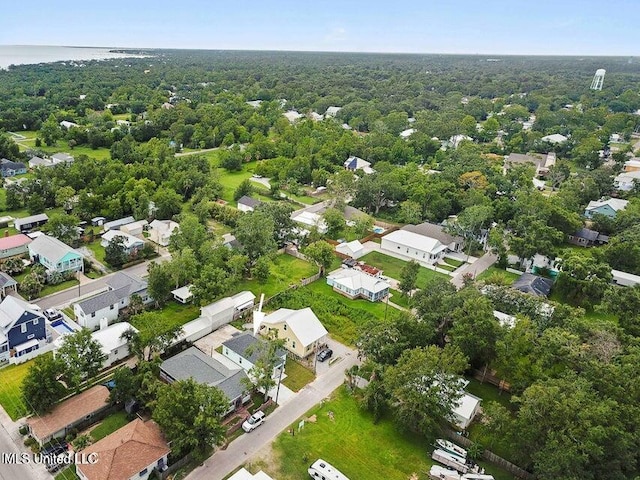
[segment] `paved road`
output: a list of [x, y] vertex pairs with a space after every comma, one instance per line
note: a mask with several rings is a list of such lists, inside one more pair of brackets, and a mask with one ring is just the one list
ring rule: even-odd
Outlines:
[[18, 428], [17, 424], [11, 420], [0, 406], [0, 480], [43, 480], [52, 478], [46, 471], [43, 465], [27, 464], [19, 464], [13, 463], [3, 455], [7, 454], [27, 452], [26, 448], [18, 449], [17, 444], [21, 444], [22, 440], [17, 430]]
[[350, 351], [339, 361], [327, 367], [327, 371], [298, 393], [294, 399], [271, 414], [260, 428], [248, 434], [244, 434], [230, 444], [226, 450], [218, 450], [200, 467], [193, 471], [187, 478], [191, 480], [221, 480], [243, 464], [265, 446], [273, 441], [278, 434], [287, 428], [311, 408], [329, 395], [344, 382], [344, 371], [358, 362], [355, 351]]
[[215, 148], [204, 149], [193, 151], [176, 153], [175, 156], [178, 157], [184, 156], [195, 155], [209, 152], [218, 150], [221, 148], [219, 147], [213, 147]]
[[493, 265], [497, 260], [497, 256], [490, 253], [486, 253], [475, 262], [471, 264], [468, 264], [456, 270], [455, 274], [450, 281], [458, 288], [463, 287], [463, 275], [466, 273], [471, 273], [475, 277]]
[[[33, 302], [43, 309], [65, 306], [77, 300], [78, 297], [84, 297], [90, 294], [99, 292], [107, 288], [106, 281], [116, 273], [113, 273], [99, 278], [83, 285], [59, 292], [40, 299]], [[128, 268], [121, 271], [133, 274], [139, 277], [143, 277], [147, 275], [147, 270], [150, 260], [145, 262]], [[162, 256], [150, 261], [166, 261], [170, 258]]]

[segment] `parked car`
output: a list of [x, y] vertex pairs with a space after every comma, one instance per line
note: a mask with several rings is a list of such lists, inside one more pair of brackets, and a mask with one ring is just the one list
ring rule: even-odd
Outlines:
[[62, 317], [62, 316], [61, 312], [55, 309], [46, 309], [43, 313], [48, 320], [52, 321]]
[[325, 348], [318, 353], [317, 358], [318, 361], [323, 362], [328, 359], [332, 357], [333, 353], [332, 349], [326, 348]]
[[265, 418], [265, 413], [261, 411], [257, 411], [246, 420], [242, 425], [243, 430], [248, 433], [258, 427], [264, 422]]
[[44, 457], [44, 463], [48, 472], [53, 473], [71, 464], [71, 460], [68, 452], [64, 452], [59, 454]]
[[40, 453], [44, 456], [53, 456], [58, 455], [67, 451], [68, 449], [68, 443], [64, 441], [54, 440], [47, 446], [42, 449]]

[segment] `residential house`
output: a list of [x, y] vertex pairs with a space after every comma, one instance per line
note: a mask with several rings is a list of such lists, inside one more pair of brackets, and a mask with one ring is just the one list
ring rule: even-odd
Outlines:
[[26, 420], [31, 435], [41, 446], [56, 438], [64, 438], [73, 429], [79, 429], [96, 421], [110, 406], [108, 402], [109, 390], [103, 385], [96, 385], [56, 405], [51, 412], [45, 415], [31, 417]]
[[614, 269], [611, 271], [612, 275], [612, 283], [620, 286], [631, 287], [640, 284], [640, 276], [617, 270]]
[[399, 136], [404, 139], [408, 139], [411, 135], [417, 131], [417, 130], [413, 128], [408, 128], [410, 129], [406, 129], [401, 132], [400, 132]]
[[326, 111], [324, 116], [327, 118], [331, 118], [335, 117], [342, 108], [342, 107], [333, 106], [329, 106]]
[[365, 255], [366, 251], [363, 245], [357, 240], [353, 240], [355, 241], [341, 243], [335, 247], [336, 252], [340, 253], [354, 259], [357, 259], [364, 255]]
[[609, 242], [609, 236], [601, 234], [597, 231], [591, 230], [586, 228], [582, 228], [576, 232], [572, 235], [568, 235], [568, 242], [579, 246], [588, 247], [596, 245], [601, 245]]
[[512, 168], [513, 166], [518, 165], [530, 164], [536, 167], [536, 171], [535, 176], [545, 177], [549, 172], [550, 168], [556, 164], [556, 156], [555, 152], [550, 152], [546, 154], [535, 153], [531, 154], [512, 153], [505, 157], [504, 165], [506, 169]]
[[100, 460], [94, 463], [87, 462], [77, 463], [75, 467], [76, 475], [82, 480], [125, 480], [130, 479], [147, 480], [155, 471], [162, 472], [166, 470], [170, 448], [159, 427], [153, 420], [143, 421], [140, 417], [136, 419], [84, 449], [82, 453], [86, 456], [93, 454]]
[[640, 171], [640, 158], [635, 157], [628, 160], [624, 163], [623, 172], [631, 172]]
[[381, 249], [382, 253], [388, 252], [396, 256], [404, 257], [408, 260], [415, 260], [421, 263], [432, 265], [439, 262], [445, 255], [448, 250], [448, 246], [441, 243], [439, 240], [406, 230], [397, 230], [382, 237], [381, 242]]
[[617, 190], [624, 191], [629, 191], [633, 189], [636, 184], [640, 185], [640, 170], [634, 170], [636, 171], [623, 172], [618, 175], [614, 178], [614, 185]]
[[252, 474], [244, 468], [240, 469], [227, 479], [230, 480], [275, 480], [267, 474], [260, 470], [256, 474]]
[[237, 209], [243, 212], [249, 212], [254, 211], [257, 206], [262, 203], [258, 200], [246, 195], [240, 198], [237, 203]]
[[560, 144], [565, 143], [568, 139], [569, 138], [565, 136], [560, 134], [552, 134], [543, 137], [540, 139], [544, 142], [547, 142], [553, 144]]
[[18, 357], [43, 347], [47, 342], [47, 335], [45, 317], [32, 305], [17, 297], [6, 296], [0, 304], [0, 361], [7, 361], [11, 357]]
[[73, 122], [64, 120], [59, 123], [62, 128], [69, 129], [75, 127], [79, 127], [79, 125]]
[[[265, 344], [266, 340], [258, 337], [250, 332], [244, 332], [222, 343], [222, 354], [243, 369], [250, 376], [252, 375], [251, 371], [258, 360], [262, 351], [260, 349], [260, 344]], [[276, 353], [278, 359], [271, 373], [273, 378], [278, 378], [284, 370], [287, 354], [286, 350], [282, 349], [278, 349]]]
[[33, 240], [26, 235], [22, 234], [18, 234], [0, 238], [0, 259], [3, 259], [15, 256], [24, 255], [28, 253], [28, 246]]
[[511, 286], [511, 288], [540, 297], [548, 297], [554, 282], [550, 279], [542, 277], [529, 273], [523, 273]]
[[323, 115], [322, 115], [317, 112], [313, 111], [308, 114], [308, 118], [309, 118], [314, 121], [321, 121], [324, 119]]
[[175, 300], [183, 304], [187, 303], [191, 300], [193, 296], [192, 291], [192, 285], [187, 285], [171, 291], [171, 292]]
[[223, 356], [215, 352], [217, 358], [207, 355], [195, 347], [191, 347], [166, 360], [160, 365], [160, 378], [169, 383], [190, 378], [198, 382], [219, 388], [226, 396], [229, 401], [229, 406], [224, 415], [230, 413], [249, 401], [251, 397], [245, 384], [248, 378], [244, 370]]
[[292, 220], [305, 226], [305, 227], [316, 228], [320, 234], [326, 234], [328, 230], [328, 227], [323, 217], [317, 213], [308, 210], [304, 210], [298, 213], [294, 212], [291, 217]]
[[327, 284], [333, 287], [333, 290], [352, 299], [359, 298], [363, 298], [373, 302], [381, 300], [388, 296], [390, 285], [379, 277], [372, 276], [360, 270], [352, 269], [340, 269], [333, 272], [327, 276]]
[[120, 311], [128, 306], [132, 295], [137, 294], [145, 305], [152, 301], [147, 292], [147, 282], [132, 274], [122, 272], [118, 272], [106, 281], [108, 290], [99, 294], [81, 301], [73, 305], [75, 317], [78, 324], [91, 330], [97, 330], [101, 325], [106, 326], [116, 321], [119, 316]]
[[123, 225], [118, 229], [122, 232], [133, 236], [137, 236], [142, 235], [144, 229], [148, 224], [147, 220], [141, 220], [124, 225]]
[[104, 230], [107, 232], [110, 230], [119, 230], [123, 226], [135, 222], [134, 216], [129, 216], [122, 218], [103, 223]]
[[401, 230], [415, 233], [429, 238], [438, 240], [442, 244], [447, 246], [448, 250], [452, 252], [458, 252], [462, 250], [464, 244], [464, 240], [462, 237], [451, 235], [446, 233], [443, 226], [427, 222], [416, 225], [409, 224], [402, 227]]
[[39, 263], [45, 267], [48, 273], [56, 272], [63, 274], [69, 272], [84, 272], [84, 256], [69, 246], [54, 237], [45, 235], [41, 235], [36, 238], [28, 245], [29, 255], [32, 261]]
[[35, 156], [29, 160], [28, 164], [29, 168], [33, 169], [39, 167], [50, 167], [54, 165], [54, 163], [49, 159], [45, 159]]
[[457, 134], [452, 136], [451, 136], [448, 141], [449, 142], [445, 142], [445, 147], [451, 147], [455, 149], [457, 149], [459, 146], [463, 141], [467, 141], [472, 142], [473, 140], [474, 139], [466, 135], [461, 134]]
[[0, 271], [0, 284], [1, 298], [4, 298], [7, 294], [7, 292], [13, 290], [15, 293], [17, 290], [17, 282], [9, 275], [4, 272]]
[[171, 234], [179, 227], [179, 224], [170, 220], [154, 220], [150, 223], [148, 232], [149, 234], [149, 240], [162, 246], [168, 246], [170, 241]]
[[290, 123], [294, 123], [301, 118], [304, 118], [304, 115], [294, 110], [289, 110], [283, 114], [287, 119]]
[[366, 174], [371, 174], [375, 172], [375, 170], [371, 168], [371, 163], [356, 156], [350, 156], [344, 163], [344, 168], [351, 171], [355, 172], [357, 170], [362, 170]]
[[18, 175], [27, 173], [27, 168], [25, 164], [21, 162], [16, 162], [3, 158], [0, 161], [0, 169], [2, 177], [12, 177]]
[[285, 348], [298, 358], [305, 358], [314, 352], [317, 346], [326, 342], [328, 333], [313, 311], [309, 307], [297, 310], [282, 308], [268, 315], [260, 311], [254, 311], [254, 334], [260, 333], [265, 335], [271, 332], [275, 333], [276, 338], [283, 339]]
[[607, 199], [601, 199], [597, 201], [590, 201], [585, 210], [584, 216], [591, 219], [596, 214], [604, 215], [610, 218], [615, 218], [617, 212], [625, 209], [628, 204], [627, 200], [612, 198]]
[[102, 368], [106, 368], [119, 361], [129, 356], [129, 346], [127, 340], [121, 336], [130, 329], [137, 333], [137, 329], [127, 322], [119, 322], [101, 329], [92, 333], [92, 338], [100, 344], [101, 350], [106, 357]]
[[51, 160], [53, 164], [65, 163], [66, 164], [74, 162], [74, 157], [66, 153], [57, 153], [51, 156]]
[[20, 232], [24, 233], [41, 226], [48, 222], [48, 216], [45, 214], [38, 214], [14, 220], [14, 228]]
[[107, 248], [110, 244], [113, 241], [117, 238], [122, 239], [125, 251], [127, 255], [131, 255], [142, 249], [144, 246], [144, 241], [138, 238], [118, 230], [110, 230], [102, 235], [101, 246]]

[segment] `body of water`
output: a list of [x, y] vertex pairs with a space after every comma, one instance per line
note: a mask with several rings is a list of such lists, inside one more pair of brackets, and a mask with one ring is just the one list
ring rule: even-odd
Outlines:
[[115, 58], [145, 57], [143, 55], [139, 55], [111, 52], [109, 48], [89, 47], [42, 46], [16, 45], [0, 45], [0, 69], [5, 69], [11, 65], [34, 64], [55, 62], [62, 61], [82, 61]]

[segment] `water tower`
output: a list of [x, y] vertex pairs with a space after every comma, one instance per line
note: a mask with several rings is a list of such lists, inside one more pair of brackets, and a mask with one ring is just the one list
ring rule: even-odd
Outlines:
[[606, 73], [606, 69], [598, 69], [595, 74], [590, 88], [593, 90], [602, 90], [604, 79]]

